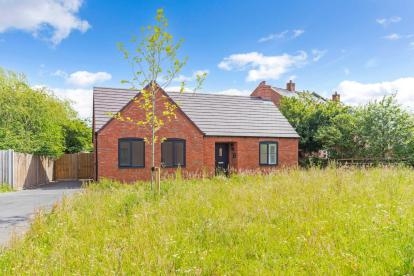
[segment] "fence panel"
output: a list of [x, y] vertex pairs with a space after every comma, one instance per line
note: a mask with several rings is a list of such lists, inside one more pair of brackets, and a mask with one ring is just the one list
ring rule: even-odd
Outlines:
[[93, 153], [79, 153], [78, 156], [78, 179], [92, 179], [94, 176], [94, 157]]
[[17, 153], [12, 150], [4, 150], [0, 152], [0, 183], [5, 183], [10, 185], [15, 190], [20, 190], [26, 188], [31, 188], [52, 182], [54, 161], [50, 158], [28, 154]]
[[77, 154], [65, 154], [55, 161], [55, 166], [54, 179], [57, 180], [76, 180], [77, 178]]
[[61, 157], [55, 161], [55, 165], [54, 178], [56, 180], [69, 180], [88, 179], [92, 179], [94, 176], [94, 164], [93, 153], [76, 153], [74, 154], [66, 154]]
[[31, 188], [46, 184], [52, 181], [53, 175], [54, 161], [49, 158], [35, 155], [19, 153], [15, 152], [13, 158], [14, 176], [14, 183], [13, 188], [19, 190], [25, 188]]

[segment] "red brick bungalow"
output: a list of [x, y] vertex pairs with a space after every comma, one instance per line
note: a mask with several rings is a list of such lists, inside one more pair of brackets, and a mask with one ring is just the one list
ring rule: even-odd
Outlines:
[[[199, 175], [204, 174], [213, 175], [217, 169], [222, 170], [240, 171], [251, 170], [271, 170], [283, 167], [297, 166], [298, 160], [298, 142], [299, 136], [273, 103], [257, 96], [235, 96], [212, 94], [167, 92], [161, 91], [164, 96], [157, 101], [157, 105], [162, 106], [165, 99], [177, 104], [176, 117], [156, 134], [166, 139], [162, 144], [155, 147], [155, 164], [162, 164], [164, 174], [173, 173], [179, 166], [185, 175]], [[107, 178], [128, 182], [132, 182], [136, 180], [146, 180], [150, 178], [151, 158], [151, 146], [145, 143], [143, 138], [149, 136], [144, 129], [130, 123], [112, 119], [106, 114], [120, 112], [126, 117], [137, 118], [143, 117], [143, 113], [131, 99], [139, 96], [139, 92], [133, 90], [95, 87], [93, 93], [93, 120], [96, 172], [96, 179]]]

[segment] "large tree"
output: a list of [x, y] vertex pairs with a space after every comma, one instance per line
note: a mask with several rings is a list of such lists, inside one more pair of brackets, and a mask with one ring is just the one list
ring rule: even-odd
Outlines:
[[325, 101], [315, 97], [310, 93], [301, 93], [296, 97], [284, 97], [281, 102], [280, 110], [299, 134], [300, 138], [299, 148], [306, 155], [316, 152], [322, 149], [329, 150], [330, 157], [349, 157], [353, 155], [355, 151], [355, 143], [352, 142], [353, 132], [355, 124], [354, 114], [352, 108], [335, 101]]
[[[158, 107], [156, 103], [157, 99], [162, 98], [161, 91], [166, 89], [172, 81], [180, 72], [186, 63], [186, 58], [180, 59], [177, 54], [181, 46], [181, 41], [175, 42], [172, 35], [167, 31], [168, 21], [164, 14], [163, 9], [158, 9], [155, 18], [157, 23], [143, 28], [141, 38], [139, 41], [135, 35], [131, 40], [132, 44], [132, 50], [128, 48], [122, 43], [117, 44], [119, 49], [123, 54], [125, 59], [128, 60], [132, 68], [132, 79], [121, 81], [130, 85], [132, 89], [140, 91], [139, 97], [134, 98], [134, 102], [139, 110], [144, 114], [144, 119], [125, 117], [122, 113], [118, 113], [113, 116], [117, 119], [126, 122], [131, 123], [144, 130], [143, 133], [150, 133], [144, 140], [152, 146], [151, 163], [151, 187], [154, 179], [155, 157], [155, 145], [162, 142], [165, 137], [158, 137], [157, 132], [175, 116], [176, 106], [169, 101], [164, 101], [162, 108]], [[203, 73], [196, 76], [196, 83], [194, 88], [194, 92], [201, 87], [201, 84], [207, 75]], [[185, 83], [181, 81], [181, 87], [180, 91], [183, 92]]]
[[360, 150], [360, 155], [369, 158], [383, 159], [390, 158], [411, 158], [414, 153], [414, 123], [413, 116], [396, 101], [396, 95], [385, 96], [385, 97], [378, 101], [373, 101], [363, 106], [358, 107], [356, 112], [357, 124], [356, 132], [357, 136], [356, 141]]
[[373, 101], [365, 105], [353, 107], [334, 101], [322, 101], [314, 97], [309, 93], [302, 93], [297, 97], [283, 98], [281, 102], [281, 110], [300, 136], [300, 149], [308, 155], [322, 149], [328, 150], [330, 158], [356, 158], [385, 159], [389, 158], [398, 159], [411, 159], [414, 153], [414, 120], [412, 114], [397, 103], [395, 95], [387, 96], [378, 101]]
[[84, 120], [79, 119], [76, 112], [72, 109], [69, 102], [61, 100], [54, 96], [53, 93], [44, 89], [32, 89], [23, 75], [0, 69], [0, 149], [12, 149], [20, 152], [37, 154], [57, 157], [66, 152], [76, 152], [84, 150], [90, 150], [91, 146], [91, 130]]

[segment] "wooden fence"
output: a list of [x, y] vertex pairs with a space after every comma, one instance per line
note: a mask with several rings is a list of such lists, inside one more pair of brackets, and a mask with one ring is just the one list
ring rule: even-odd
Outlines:
[[94, 153], [76, 153], [74, 154], [66, 154], [62, 156], [62, 157], [55, 161], [54, 176], [54, 180], [69, 180], [90, 179], [94, 178]]
[[46, 184], [52, 181], [54, 162], [52, 159], [46, 157], [14, 152], [13, 150], [2, 150], [0, 153], [0, 183], [5, 183], [10, 185], [15, 190], [19, 190], [27, 188], [31, 188]]
[[383, 159], [357, 158], [352, 158], [348, 159], [338, 159], [334, 161], [339, 165], [363, 166], [369, 166], [367, 167], [383, 165], [385, 166], [388, 165], [402, 165], [400, 164], [406, 165], [413, 166], [413, 160], [405, 159]]

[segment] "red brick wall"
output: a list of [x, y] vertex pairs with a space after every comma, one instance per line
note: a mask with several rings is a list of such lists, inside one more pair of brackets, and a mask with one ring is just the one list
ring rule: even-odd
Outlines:
[[[215, 159], [215, 143], [221, 142], [226, 143], [232, 143], [236, 155], [235, 159], [230, 149], [230, 156], [229, 161], [231, 169], [236, 171], [267, 170], [279, 169], [280, 168], [298, 166], [298, 143], [299, 139], [295, 138], [267, 138], [245, 137], [204, 137], [204, 166], [210, 173], [214, 173]], [[273, 141], [278, 142], [278, 166], [259, 166], [259, 143], [262, 141]]]
[[[97, 147], [98, 162], [97, 167], [98, 179], [104, 178], [117, 179], [124, 182], [132, 182], [138, 179], [143, 180], [150, 179], [151, 159], [151, 144], [145, 143], [145, 168], [118, 168], [118, 138], [134, 137], [139, 138], [150, 137], [149, 132], [130, 123], [113, 120], [98, 133], [97, 140]], [[159, 131], [156, 135], [160, 138], [180, 138], [186, 140], [186, 167], [182, 169], [183, 173], [189, 172], [196, 173], [201, 173], [203, 165], [203, 135], [195, 126], [181, 111], [176, 110], [176, 119], [174, 119]], [[137, 118], [142, 118], [143, 114], [134, 102], [124, 109], [122, 114], [126, 117]], [[156, 143], [155, 158], [155, 165], [159, 167], [161, 155], [160, 145]], [[165, 169], [163, 173], [173, 173], [176, 169]], [[163, 102], [158, 100], [158, 110], [162, 110]]]
[[265, 84], [265, 82], [261, 82], [258, 87], [252, 92], [251, 96], [259, 97], [263, 99], [270, 100], [277, 106], [279, 107], [280, 105], [280, 101], [282, 96], [273, 89], [272, 89], [270, 85]]

